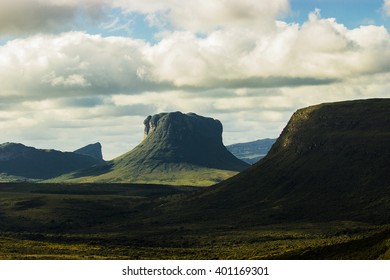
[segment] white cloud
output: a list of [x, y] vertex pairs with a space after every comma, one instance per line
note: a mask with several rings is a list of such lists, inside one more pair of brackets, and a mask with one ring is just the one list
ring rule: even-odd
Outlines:
[[52, 0], [2, 0], [0, 3], [0, 35], [9, 35], [28, 34], [38, 32], [52, 32], [69, 30], [76, 19], [78, 11], [83, 11], [84, 15], [92, 19], [97, 19], [101, 18], [103, 14], [102, 10], [104, 2], [99, 0], [82, 1]]
[[[173, 0], [159, 1], [161, 0], [135, 1], [130, 1], [118, 0], [112, 2], [113, 5], [121, 7], [129, 12], [137, 11], [142, 13], [154, 15], [153, 20], [164, 18], [176, 27], [195, 32], [205, 32], [222, 27], [229, 27], [256, 26], [272, 24], [275, 17], [279, 15], [287, 13], [289, 9], [289, 0], [283, 0], [264, 1], [250, 0], [240, 0], [242, 1], [228, 0], [211, 1], [201, 0], [187, 1]], [[156, 21], [162, 23], [158, 20]]]
[[384, 0], [383, 9], [383, 10], [385, 14], [385, 15], [390, 16], [390, 0]]
[[62, 76], [57, 76], [56, 77], [54, 73], [49, 74], [49, 75], [42, 78], [42, 81], [45, 82], [49, 83], [52, 87], [64, 86], [65, 87], [86, 87], [91, 85], [85, 78], [83, 75], [77, 74], [72, 74], [66, 77]]
[[77, 19], [77, 13], [81, 12], [90, 18], [95, 20], [104, 18], [104, 9], [119, 8], [128, 13], [136, 12], [145, 14], [151, 23], [159, 25], [159, 27], [172, 25], [177, 28], [189, 30], [196, 32], [207, 32], [216, 28], [229, 27], [257, 26], [257, 27], [273, 25], [273, 20], [276, 16], [287, 13], [289, 6], [289, 0], [260, 1], [254, 0], [243, 0], [239, 1], [231, 0], [210, 1], [202, 0], [187, 1], [173, 0], [162, 1], [158, 0], [136, 0], [132, 1], [122, 0], [89, 0], [83, 1], [69, 0], [2, 0], [0, 4], [0, 34], [17, 34], [33, 32], [48, 32], [69, 30]]
[[148, 62], [143, 58], [142, 51], [147, 45], [143, 42], [131, 39], [116, 37], [103, 38], [97, 35], [93, 36], [78, 32], [71, 32], [58, 35], [38, 35], [24, 39], [14, 40], [0, 47], [0, 96], [24, 96], [28, 98], [46, 98], [62, 96], [64, 94], [77, 95], [81, 94], [85, 95], [108, 94], [119, 91], [134, 92], [141, 92], [149, 88], [158, 86], [140, 76], [140, 72], [145, 71], [149, 66]]
[[[374, 97], [389, 97], [390, 83], [390, 37], [385, 27], [371, 26], [349, 29], [334, 19], [321, 18], [319, 10], [311, 13], [307, 22], [301, 25], [275, 21], [276, 16], [288, 10], [288, 1], [186, 1], [171, 0], [129, 1], [109, 1], [91, 0], [82, 3], [91, 13], [106, 5], [144, 13], [164, 30], [160, 35], [160, 39], [155, 45], [128, 37], [106, 37], [78, 32], [69, 32], [47, 35], [41, 33], [10, 41], [0, 47], [0, 142], [15, 141], [43, 148], [50, 147], [65, 150], [73, 150], [91, 142], [102, 141], [107, 158], [111, 158], [129, 150], [142, 140], [143, 127], [142, 122], [147, 115], [167, 111], [193, 112], [220, 119], [224, 125], [224, 140], [226, 144], [278, 136], [293, 111], [298, 108], [322, 102]], [[33, 15], [42, 12], [37, 24], [29, 26], [34, 17], [22, 19], [22, 15], [17, 14], [15, 32], [29, 32], [57, 30], [59, 21], [65, 24], [73, 20], [80, 1], [73, 0], [27, 1], [14, 2], [27, 7], [19, 7], [21, 12], [30, 7]], [[0, 22], [0, 35], [13, 29], [5, 17]], [[56, 21], [50, 11], [69, 11]], [[13, 5], [9, 0], [0, 3], [0, 8], [7, 3]], [[38, 11], [43, 2], [47, 10]], [[55, 25], [46, 25], [53, 20]], [[197, 32], [206, 32], [200, 36]]]
[[[154, 16], [162, 11], [170, 22], [184, 31], [163, 32], [157, 45], [151, 45], [129, 38], [107, 38], [72, 32], [49, 36], [38, 35], [22, 40], [11, 42], [6, 46], [0, 48], [0, 63], [3, 67], [4, 87], [8, 86], [0, 94], [19, 94], [13, 81], [17, 80], [19, 89], [25, 85], [28, 90], [45, 91], [47, 85], [51, 85], [51, 91], [61, 88], [90, 88], [99, 91], [115, 92], [120, 91], [142, 92], [148, 87], [153, 87], [166, 83], [164, 89], [171, 84], [180, 87], [186, 86], [199, 87], [239, 87], [250, 81], [257, 86], [283, 86], [291, 84], [305, 84], [305, 78], [312, 83], [324, 83], [324, 79], [334, 80], [343, 77], [387, 71], [389, 56], [389, 35], [385, 27], [365, 26], [351, 30], [331, 19], [321, 19], [319, 9], [309, 15], [309, 20], [301, 26], [275, 21], [277, 15], [288, 10], [288, 1], [282, 0], [269, 2], [248, 0], [238, 2], [233, 0], [213, 1], [191, 1], [187, 3], [178, 0], [162, 1], [118, 1], [110, 2], [113, 7], [121, 7], [129, 12], [139, 11]], [[73, 13], [78, 6], [78, 1], [46, 0], [46, 7], [55, 8], [71, 8]], [[109, 5], [107, 1], [99, 0], [83, 1], [84, 7], [93, 7]], [[6, 0], [7, 5], [21, 8], [20, 3]], [[34, 0], [25, 5], [43, 5], [43, 1]], [[208, 34], [199, 38], [197, 31], [207, 30]], [[37, 86], [37, 81], [43, 82]], [[39, 18], [34, 14], [33, 19]]]
[[[213, 31], [205, 37], [199, 37], [190, 32], [174, 32], [166, 35], [158, 44], [147, 49], [146, 55], [153, 67], [149, 68], [152, 76], [156, 81], [166, 81], [171, 82], [178, 86], [194, 86], [227, 87], [238, 80], [246, 81], [258, 78], [257, 86], [261, 87], [262, 82], [265, 86], [272, 85], [272, 77], [284, 77], [293, 83], [295, 79], [316, 78], [320, 84], [321, 79], [338, 79], [371, 73], [383, 72], [390, 70], [387, 62], [390, 58], [390, 37], [385, 27], [371, 26], [363, 26], [358, 29], [350, 30], [333, 19], [322, 19], [317, 12], [310, 15], [310, 20], [301, 26], [287, 24], [279, 22], [276, 29], [268, 32], [258, 32], [254, 29], [243, 34], [240, 30], [230, 29]], [[275, 86], [281, 85], [275, 82]]]

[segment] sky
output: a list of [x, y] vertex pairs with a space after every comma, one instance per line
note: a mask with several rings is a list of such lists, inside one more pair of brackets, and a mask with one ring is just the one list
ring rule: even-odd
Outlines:
[[225, 145], [265, 138], [277, 138], [291, 116], [297, 109], [320, 103], [347, 100], [390, 97], [390, 0], [190, 0], [186, 1], [174, 0], [1, 0], [0, 5], [0, 143], [15, 142], [39, 148], [72, 151], [90, 143], [101, 142], [105, 159], [112, 159], [132, 149], [143, 140], [143, 121], [147, 116], [162, 112], [183, 111], [219, 119], [224, 127], [223, 138]]

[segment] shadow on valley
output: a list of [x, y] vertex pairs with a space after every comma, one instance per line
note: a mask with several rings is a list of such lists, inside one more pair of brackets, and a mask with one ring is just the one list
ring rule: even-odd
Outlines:
[[390, 233], [387, 225], [356, 221], [330, 221], [316, 222], [305, 220], [280, 223], [264, 223], [228, 216], [224, 217], [218, 216], [218, 221], [208, 212], [195, 214], [192, 219], [188, 219], [188, 213], [176, 212], [175, 203], [205, 193], [204, 188], [151, 185], [91, 184], [73, 185], [53, 184], [0, 184], [1, 225], [0, 230], [0, 258], [5, 259], [346, 259], [363, 259], [390, 258]]

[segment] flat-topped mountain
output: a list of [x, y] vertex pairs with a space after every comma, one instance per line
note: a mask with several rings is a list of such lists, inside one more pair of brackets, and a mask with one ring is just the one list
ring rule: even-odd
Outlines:
[[103, 160], [102, 149], [102, 145], [98, 142], [96, 143], [87, 145], [87, 146], [81, 148], [74, 151], [74, 153], [80, 154], [82, 155], [86, 155], [94, 158], [97, 159], [102, 162], [105, 160]]
[[76, 172], [65, 178], [59, 178], [59, 180], [91, 182], [136, 182], [203, 185], [209, 185], [223, 180], [250, 166], [232, 155], [222, 143], [222, 125], [220, 121], [210, 118], [200, 116], [193, 113], [185, 114], [178, 112], [172, 113], [163, 113], [147, 117], [144, 122], [144, 139], [139, 145], [129, 152], [97, 168], [89, 169]]
[[44, 150], [26, 146], [18, 143], [5, 143], [0, 145], [0, 173], [4, 173], [2, 177], [7, 178], [18, 177], [30, 179], [46, 179], [56, 177], [82, 168], [86, 168], [101, 162], [101, 161], [89, 156], [68, 152], [62, 152], [55, 150]]
[[152, 116], [148, 116], [144, 122], [145, 126], [145, 140], [130, 153], [133, 155], [137, 153], [139, 162], [148, 162], [152, 164], [165, 163], [185, 163], [192, 164], [204, 167], [235, 171], [241, 171], [249, 166], [235, 157], [223, 146], [222, 137], [222, 125], [220, 121], [210, 118], [200, 116], [193, 113], [185, 114], [178, 112], [173, 113], [164, 113]]
[[[191, 204], [186, 200], [182, 205], [209, 218], [208, 211], [213, 214], [216, 219], [227, 218], [238, 221], [256, 224], [305, 220], [323, 221], [330, 220], [354, 220], [370, 222], [390, 222], [390, 99], [374, 99], [324, 104], [313, 106], [299, 110], [294, 114], [266, 157], [247, 170], [191, 199]], [[175, 212], [181, 212], [176, 207]]]
[[266, 138], [268, 139], [261, 139], [254, 141], [243, 143], [238, 143], [226, 146], [227, 149], [234, 155], [241, 160], [250, 164], [254, 164], [255, 163], [267, 155], [273, 144], [275, 143], [276, 139], [272, 139]]

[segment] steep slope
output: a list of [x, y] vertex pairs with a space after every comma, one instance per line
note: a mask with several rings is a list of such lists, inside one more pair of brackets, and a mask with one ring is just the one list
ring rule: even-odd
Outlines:
[[222, 143], [222, 124], [217, 120], [196, 115], [192, 113], [186, 114], [179, 112], [173, 113], [163, 113], [147, 117], [144, 122], [145, 128], [143, 142], [129, 152], [107, 163], [95, 168], [80, 171], [58, 179], [59, 181], [78, 182], [126, 182], [149, 183], [182, 184], [197, 185], [209, 185], [223, 180], [250, 166], [233, 156]]
[[44, 179], [51, 178], [83, 168], [89, 167], [100, 162], [96, 159], [88, 156], [67, 152], [62, 152], [54, 150], [42, 150], [16, 143], [5, 143], [0, 145], [0, 173], [4, 173], [3, 178], [13, 178], [15, 175], [20, 181], [22, 178], [39, 179]]
[[266, 138], [268, 139], [260, 139], [255, 141], [243, 143], [239, 143], [226, 146], [229, 151], [238, 158], [245, 162], [249, 164], [253, 164], [255, 163], [267, 155], [273, 144], [275, 143], [276, 139], [272, 139]]
[[87, 145], [87, 146], [81, 148], [74, 151], [74, 153], [78, 154], [85, 155], [92, 157], [102, 162], [105, 160], [103, 160], [102, 149], [102, 145], [98, 142], [96, 143]]
[[244, 224], [257, 224], [306, 220], [316, 221], [337, 220], [355, 220], [373, 223], [390, 223], [390, 99], [374, 99], [317, 105], [299, 110], [294, 114], [267, 156], [252, 167], [232, 178], [185, 201], [179, 206], [171, 206], [174, 211], [180, 213], [180, 207], [192, 209], [185, 214], [189, 218], [200, 213], [210, 219], [223, 219]]

